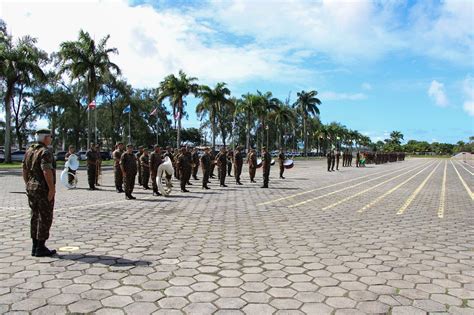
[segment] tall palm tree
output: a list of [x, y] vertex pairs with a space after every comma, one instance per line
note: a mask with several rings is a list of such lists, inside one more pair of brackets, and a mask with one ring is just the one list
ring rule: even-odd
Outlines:
[[271, 92], [262, 93], [259, 91], [257, 91], [257, 95], [259, 100], [255, 109], [255, 113], [259, 119], [261, 128], [261, 133], [262, 145], [264, 142], [264, 131], [267, 130], [267, 147], [268, 145], [268, 133], [266, 121], [270, 113], [278, 108], [279, 104], [281, 101], [273, 97]]
[[5, 162], [10, 164], [11, 160], [11, 104], [14, 94], [15, 88], [19, 83], [24, 82], [29, 83], [34, 80], [45, 80], [46, 77], [40, 66], [48, 59], [35, 45], [36, 39], [26, 36], [18, 40], [17, 44], [13, 43], [11, 37], [3, 35], [0, 44], [0, 78], [5, 84], [4, 100], [5, 108]]
[[[213, 89], [206, 85], [200, 85], [199, 90], [198, 96], [203, 100], [196, 106], [196, 113], [202, 118], [206, 115], [208, 115], [211, 123], [212, 137], [212, 149], [215, 150], [215, 141], [217, 133], [216, 130], [218, 124], [222, 126], [222, 120], [225, 118], [218, 114], [223, 112], [224, 107], [230, 105], [231, 101], [227, 97], [231, 94], [230, 90], [226, 87], [226, 83], [221, 82], [216, 84], [216, 85]], [[225, 143], [225, 136], [223, 133], [223, 140]]]
[[242, 96], [242, 100], [238, 103], [236, 108], [236, 112], [244, 114], [246, 121], [246, 147], [248, 153], [250, 149], [250, 133], [252, 126], [253, 116], [255, 113], [255, 108], [257, 107], [260, 100], [258, 95], [248, 93]]
[[307, 92], [303, 90], [303, 91], [297, 93], [297, 101], [293, 105], [299, 112], [303, 118], [303, 129], [304, 151], [304, 155], [307, 156], [307, 133], [306, 129], [307, 119], [309, 115], [315, 116], [321, 114], [317, 105], [321, 105], [321, 101], [316, 97], [318, 93], [316, 90], [314, 90]]
[[[118, 54], [117, 48], [107, 48], [107, 42], [111, 36], [109, 34], [97, 42], [89, 34], [81, 29], [77, 41], [68, 41], [60, 44], [60, 50], [58, 54], [60, 68], [59, 75], [65, 72], [69, 73], [72, 79], [85, 79], [87, 90], [87, 101], [89, 105], [95, 98], [100, 88], [110, 74], [120, 75], [121, 71], [119, 67], [114, 63], [110, 61], [110, 54]], [[91, 128], [89, 121], [88, 136], [88, 147], [91, 140]]]
[[274, 109], [274, 110], [270, 116], [275, 124], [277, 128], [278, 132], [278, 143], [281, 148], [281, 139], [283, 134], [286, 133], [285, 126], [294, 126], [296, 118], [296, 114], [294, 110], [287, 104], [279, 102], [278, 107]]
[[195, 83], [198, 79], [194, 77], [188, 77], [181, 69], [177, 78], [174, 74], [168, 75], [160, 84], [160, 90], [161, 92], [158, 98], [159, 103], [166, 98], [169, 98], [171, 104], [173, 109], [173, 113], [174, 119], [178, 121], [177, 136], [177, 147], [180, 147], [181, 120], [184, 112], [185, 101], [183, 100], [187, 95], [192, 94], [196, 96], [199, 94], [199, 85]]
[[393, 144], [397, 146], [400, 146], [401, 142], [402, 139], [403, 141], [404, 135], [399, 131], [392, 131], [390, 134], [390, 138]]

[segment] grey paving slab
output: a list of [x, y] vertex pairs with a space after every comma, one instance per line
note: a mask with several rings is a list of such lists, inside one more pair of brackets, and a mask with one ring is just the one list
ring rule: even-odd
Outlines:
[[[408, 159], [407, 161], [359, 168], [342, 168], [337, 172], [326, 172], [323, 161], [297, 161], [293, 169], [286, 171], [286, 180], [278, 180], [276, 169], [271, 169], [270, 189], [260, 189], [258, 184], [250, 184], [244, 167], [243, 186], [234, 185], [230, 178], [228, 188], [219, 188], [216, 180], [211, 181], [211, 191], [202, 191], [196, 181], [187, 194], [174, 191], [170, 197], [153, 197], [149, 191], [136, 189], [137, 201], [126, 201], [123, 195], [114, 192], [112, 173], [104, 170], [101, 190], [90, 192], [84, 189], [86, 181], [85, 172], [79, 172], [79, 189], [67, 190], [58, 183], [54, 223], [48, 244], [52, 247], [76, 246], [76, 251], [60, 251], [56, 258], [30, 257], [29, 212], [19, 171], [0, 174], [0, 313], [60, 314], [64, 313], [139, 314], [365, 314], [373, 313], [420, 314], [430, 313], [474, 314], [474, 202], [448, 161], [443, 213], [440, 206], [445, 159]], [[457, 167], [470, 190], [474, 188], [474, 176]]]

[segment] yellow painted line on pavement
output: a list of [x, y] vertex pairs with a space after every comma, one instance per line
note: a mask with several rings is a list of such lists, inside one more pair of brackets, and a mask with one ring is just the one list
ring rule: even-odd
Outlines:
[[[298, 196], [325, 189], [344, 184], [363, 179], [364, 178], [389, 172], [394, 172], [391, 170], [386, 170], [384, 171], [366, 175], [349, 180], [333, 184], [302, 192], [288, 196], [272, 200], [257, 204], [257, 206], [259, 206], [273, 203], [288, 199], [294, 198]], [[400, 171], [407, 168], [414, 167], [412, 166], [408, 166], [397, 170], [398, 171]]]
[[[334, 191], [331, 192], [324, 195], [322, 195], [302, 201], [292, 205], [289, 205], [288, 208], [293, 208], [313, 201], [341, 192], [364, 184], [371, 181], [376, 180], [383, 177], [399, 172], [408, 168], [410, 168], [410, 172], [411, 171], [420, 167], [421, 166], [414, 166], [416, 167], [411, 166], [406, 168], [395, 170], [397, 171], [392, 171], [386, 174], [361, 182], [357, 184]], [[329, 187], [324, 187], [326, 188], [330, 187], [328, 186]]]
[[[372, 190], [380, 186], [396, 179], [413, 171], [414, 170], [410, 170], [408, 171], [391, 178], [376, 185], [366, 189], [362, 191], [348, 197], [344, 198], [341, 200], [325, 207], [321, 210], [326, 210], [334, 207], [345, 202], [363, 194]], [[433, 163], [429, 162], [428, 162], [430, 165], [426, 166], [423, 170], [427, 168]], [[423, 166], [427, 164], [422, 165]]]
[[445, 207], [446, 191], [446, 187], [447, 167], [447, 160], [445, 163], [444, 172], [441, 190], [440, 197], [440, 199], [438, 211], [438, 218], [443, 218], [444, 216]]
[[399, 215], [404, 213], [405, 211], [413, 201], [423, 188], [434, 173], [438, 167], [441, 163], [441, 162], [436, 165], [436, 166], [429, 174], [425, 179], [409, 197], [398, 211], [397, 214]]
[[465, 167], [461, 162], [457, 161], [457, 164], [461, 166], [463, 168], [469, 173], [472, 175], [474, 175], [474, 172], [472, 172]]
[[450, 161], [456, 172], [460, 180], [468, 193], [471, 198], [471, 200], [474, 200], [474, 195], [473, 193], [467, 185], [463, 178], [461, 176], [454, 164], [451, 159], [451, 161]]

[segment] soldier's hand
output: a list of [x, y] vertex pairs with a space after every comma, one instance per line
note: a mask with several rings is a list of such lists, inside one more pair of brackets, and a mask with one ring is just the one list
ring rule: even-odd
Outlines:
[[55, 193], [55, 188], [51, 189], [50, 189], [48, 193], [48, 201], [50, 201], [50, 202], [54, 199]]

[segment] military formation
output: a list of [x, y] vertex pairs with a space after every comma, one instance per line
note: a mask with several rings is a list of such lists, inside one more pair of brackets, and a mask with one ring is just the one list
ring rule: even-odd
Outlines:
[[[390, 162], [405, 161], [405, 152], [366, 152], [356, 151], [355, 156], [355, 167], [365, 167], [366, 164], [384, 164]], [[342, 167], [352, 167], [352, 161], [354, 157], [352, 152], [348, 150], [342, 152], [337, 150], [331, 150], [326, 153], [327, 163], [327, 171], [331, 172], [339, 170], [339, 162], [342, 157]]]

